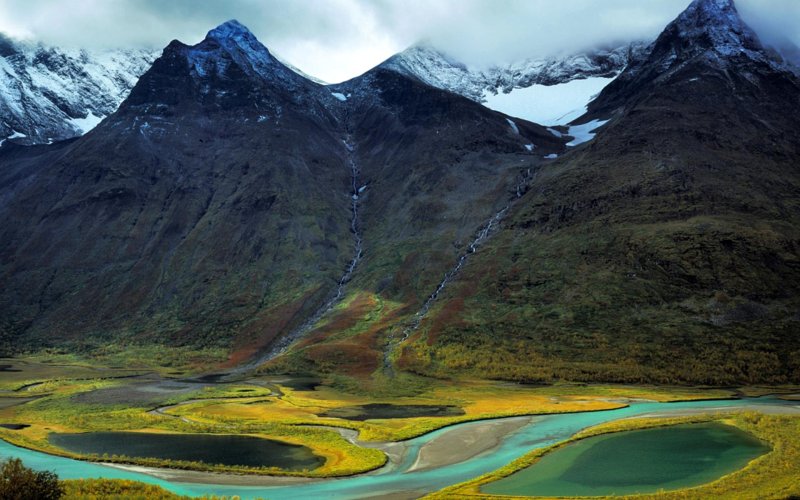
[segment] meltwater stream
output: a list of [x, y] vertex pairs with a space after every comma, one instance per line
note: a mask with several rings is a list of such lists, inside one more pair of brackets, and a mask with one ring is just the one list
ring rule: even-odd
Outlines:
[[459, 255], [454, 265], [446, 272], [434, 291], [425, 300], [422, 305], [402, 331], [400, 335], [389, 338], [384, 354], [384, 367], [389, 375], [393, 375], [392, 358], [395, 349], [419, 328], [422, 321], [447, 286], [458, 276], [470, 255], [475, 253], [479, 247], [496, 231], [510, 209], [512, 204], [526, 193], [533, 178], [532, 170], [529, 168], [520, 174], [514, 187], [514, 195], [505, 206], [491, 216], [488, 220], [478, 231], [463, 253]]
[[349, 133], [342, 142], [346, 152], [346, 162], [350, 172], [351, 181], [350, 194], [350, 231], [354, 245], [353, 256], [338, 281], [334, 292], [326, 302], [321, 306], [299, 326], [284, 336], [275, 341], [268, 351], [258, 356], [253, 360], [232, 370], [231, 374], [236, 375], [249, 371], [268, 361], [284, 353], [290, 345], [307, 334], [322, 317], [330, 311], [344, 296], [345, 286], [350, 280], [363, 255], [363, 239], [360, 224], [359, 209], [361, 205], [361, 199], [367, 187], [366, 184], [361, 184], [360, 168], [355, 156], [355, 146]]
[[87, 478], [123, 478], [155, 484], [181, 495], [237, 495], [242, 498], [343, 499], [357, 499], [392, 494], [414, 498], [475, 477], [499, 468], [530, 451], [567, 439], [582, 429], [609, 421], [646, 414], [667, 414], [689, 410], [709, 411], [775, 405], [797, 409], [800, 405], [795, 401], [785, 401], [770, 397], [749, 399], [668, 403], [633, 403], [628, 407], [616, 410], [576, 413], [534, 417], [531, 423], [505, 436], [496, 448], [457, 464], [415, 472], [409, 472], [422, 445], [456, 428], [465, 429], [478, 423], [466, 423], [442, 429], [411, 440], [406, 455], [400, 464], [386, 467], [373, 473], [346, 478], [282, 486], [264, 487], [185, 483], [162, 480], [145, 474], [125, 471], [111, 467], [54, 456], [17, 447], [0, 440], [0, 457], [20, 457], [28, 466], [41, 470], [54, 470], [62, 479]]

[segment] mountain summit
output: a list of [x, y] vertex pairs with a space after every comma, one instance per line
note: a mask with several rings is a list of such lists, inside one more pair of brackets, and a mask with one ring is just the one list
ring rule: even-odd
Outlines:
[[724, 61], [728, 58], [742, 55], [759, 60], [765, 59], [762, 45], [754, 31], [741, 19], [733, 0], [695, 0], [681, 15], [668, 26], [655, 42], [651, 57], [659, 57], [668, 62], [685, 59], [703, 54], [718, 61]]
[[[339, 336], [322, 346], [312, 328], [340, 298], [360, 308], [363, 300], [407, 304], [404, 312], [387, 307], [389, 314], [408, 314], [437, 287], [441, 276], [458, 261], [454, 252], [466, 253], [475, 232], [523, 191], [521, 183], [545, 157], [564, 153], [566, 139], [532, 123], [509, 118], [468, 99], [387, 70], [375, 70], [342, 85], [325, 87], [296, 74], [274, 57], [242, 24], [232, 20], [212, 29], [204, 40], [194, 45], [171, 41], [118, 109], [91, 132], [75, 141], [28, 149], [17, 146], [0, 148], [0, 274], [0, 344], [104, 344], [96, 334], [131, 335], [136, 341], [224, 348], [240, 361], [256, 352], [268, 355], [308, 333], [313, 342], [297, 356], [310, 365], [330, 366], [330, 350], [338, 352], [333, 363], [366, 373], [378, 368], [388, 320], [359, 342]], [[342, 315], [359, 314], [344, 307]]]
[[266, 79], [273, 78], [276, 73], [280, 74], [285, 73], [283, 65], [273, 58], [268, 49], [243, 25], [235, 20], [230, 20], [209, 31], [204, 41], [188, 51], [189, 60], [198, 75], [205, 76], [212, 68], [208, 65], [214, 65], [216, 70], [220, 71], [225, 69], [225, 65], [218, 63], [225, 58], [222, 53], [224, 53], [239, 65], [244, 71], [252, 73]]
[[[757, 35], [740, 17], [733, 0], [695, 0], [689, 7], [670, 23], [646, 51], [645, 56], [634, 61], [616, 80], [606, 87], [600, 95], [589, 107], [589, 117], [606, 118], [632, 99], [643, 96], [654, 90], [653, 86], [682, 81], [696, 82], [714, 75], [723, 80], [727, 88], [752, 85], [756, 76], [777, 73], [785, 75], [791, 73], [790, 68], [762, 45]], [[749, 73], [752, 78], [744, 78]]]
[[123, 106], [150, 104], [158, 105], [163, 104], [176, 105], [181, 102], [201, 102], [208, 108], [226, 109], [241, 108], [258, 109], [284, 101], [297, 104], [308, 103], [308, 95], [320, 95], [321, 86], [301, 76], [274, 58], [266, 47], [243, 25], [232, 19], [212, 29], [200, 43], [190, 46], [176, 40], [172, 41], [164, 50], [162, 55], [142, 77]]

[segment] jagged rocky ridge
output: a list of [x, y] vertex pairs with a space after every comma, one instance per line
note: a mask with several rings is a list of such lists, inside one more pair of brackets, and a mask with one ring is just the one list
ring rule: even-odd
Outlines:
[[[105, 50], [65, 49], [37, 43], [15, 40], [0, 33], [0, 144], [7, 141], [19, 144], [44, 144], [80, 136], [95, 126], [103, 118], [114, 112], [143, 74], [161, 54], [161, 50], [141, 49], [109, 49]], [[291, 71], [319, 84], [324, 84], [275, 56], [271, 55]]]
[[139, 78], [149, 67], [158, 55], [156, 51], [139, 49], [92, 51], [75, 49], [69, 50], [37, 44], [16, 41], [0, 34], [0, 143], [7, 141], [22, 144], [38, 144], [52, 142], [79, 136], [95, 125], [100, 119], [113, 113]]
[[478, 102], [484, 102], [486, 94], [508, 93], [515, 89], [526, 88], [532, 85], [558, 85], [577, 79], [593, 77], [613, 77], [620, 73], [630, 62], [639, 59], [644, 53], [648, 43], [634, 42], [607, 49], [596, 49], [563, 57], [552, 57], [540, 59], [528, 59], [508, 64], [483, 68], [472, 68], [457, 60], [427, 43], [415, 45], [383, 62], [380, 66], [418, 79], [426, 84], [462, 95]]
[[732, 72], [732, 79], [739, 75], [745, 78], [752, 72], [755, 86], [758, 73], [793, 73], [796, 69], [792, 64], [783, 60], [773, 50], [765, 48], [758, 36], [741, 18], [732, 0], [704, 0], [693, 2], [679, 17], [669, 24], [656, 40], [647, 48], [645, 57], [634, 60], [628, 69], [606, 88], [604, 92], [590, 105], [591, 116], [611, 111], [632, 95], [641, 92], [642, 88], [661, 84], [675, 78], [678, 73], [687, 73], [701, 66], [706, 74], [710, 71]]

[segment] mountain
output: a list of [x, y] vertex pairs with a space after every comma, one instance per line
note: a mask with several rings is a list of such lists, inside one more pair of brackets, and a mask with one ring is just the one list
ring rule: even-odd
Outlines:
[[243, 26], [234, 20], [213, 29], [199, 45], [171, 42], [114, 113], [83, 137], [48, 145], [4, 144], [0, 156], [0, 343], [6, 350], [54, 347], [78, 352], [155, 346], [166, 363], [185, 363], [208, 352], [227, 355], [229, 369], [329, 375], [344, 384], [375, 384], [408, 372], [438, 377], [474, 377], [533, 382], [571, 381], [726, 385], [800, 382], [800, 170], [800, 80], [740, 19], [732, 0], [695, 0], [656, 40], [628, 61], [622, 72], [565, 126], [546, 127], [501, 113], [387, 63], [347, 82], [326, 86], [303, 77], [279, 61]]
[[[46, 346], [82, 350], [108, 346], [165, 345], [167, 354], [208, 349], [230, 353], [232, 363], [272, 357], [292, 341], [315, 335], [317, 320], [328, 321], [330, 311], [373, 300], [386, 304], [386, 311], [416, 306], [459, 254], [467, 250], [472, 233], [515, 194], [519, 176], [549, 156], [564, 153], [566, 139], [540, 126], [499, 114], [463, 97], [431, 87], [397, 73], [377, 69], [344, 84], [328, 88], [303, 77], [280, 62], [241, 24], [232, 20], [210, 31], [204, 40], [192, 47], [173, 40], [143, 75], [116, 111], [83, 137], [47, 146], [4, 145], [0, 152], [0, 250], [0, 339], [17, 349]], [[366, 350], [343, 350], [331, 358], [322, 347], [308, 354], [326, 366], [354, 366], [363, 373], [377, 368], [381, 339], [372, 337]]]
[[728, 71], [730, 79], [747, 78], [752, 71], [755, 79], [764, 74], [792, 72], [793, 67], [774, 56], [773, 51], [765, 48], [754, 31], [743, 22], [732, 0], [694, 1], [678, 18], [668, 25], [662, 34], [647, 48], [648, 56], [634, 61], [625, 73], [614, 81], [599, 98], [591, 103], [591, 115], [598, 115], [618, 107], [633, 94], [642, 94], [649, 88], [680, 79], [681, 73], [699, 77], [712, 72], [719, 74]]
[[597, 49], [562, 57], [553, 57], [538, 59], [527, 59], [508, 64], [491, 66], [486, 68], [471, 68], [428, 43], [414, 45], [383, 62], [380, 66], [417, 79], [429, 85], [462, 95], [478, 102], [483, 102], [488, 94], [508, 93], [516, 89], [539, 85], [549, 86], [563, 84], [573, 80], [594, 77], [614, 77], [624, 69], [630, 61], [640, 56], [648, 45], [639, 41], [608, 49]]
[[297, 75], [277, 61], [246, 28], [233, 21], [213, 29], [201, 43], [190, 47], [174, 40], [144, 74], [119, 109], [81, 139], [56, 147], [6, 147], [0, 150], [3, 166], [2, 236], [3, 312], [7, 324], [18, 325], [34, 343], [101, 345], [109, 339], [162, 340], [202, 347], [229, 343], [235, 332], [244, 338], [282, 307], [293, 312], [315, 297], [324, 280], [335, 280], [350, 250], [348, 197], [350, 176], [340, 135], [334, 131], [337, 100], [320, 86]]
[[437, 376], [468, 375], [539, 382], [561, 379], [593, 381], [713, 384], [779, 383], [800, 381], [800, 286], [800, 169], [800, 83], [795, 75], [769, 52], [739, 16], [732, 0], [695, 0], [650, 46], [646, 57], [631, 65], [589, 105], [588, 113], [576, 121], [598, 131], [595, 140], [542, 167], [495, 235], [473, 258], [404, 344], [398, 365], [408, 370]]
[[75, 137], [84, 133], [113, 112], [157, 56], [154, 51], [137, 49], [92, 51], [84, 50], [68, 50], [37, 44], [19, 42], [0, 34], [0, 145], [6, 141], [22, 144], [41, 144]]
[[586, 104], [633, 61], [642, 57], [648, 44], [641, 42], [634, 42], [607, 49], [596, 49], [566, 56], [523, 60], [508, 64], [479, 68], [470, 67], [427, 43], [415, 45], [383, 62], [380, 67], [415, 78], [429, 85], [462, 95], [501, 112], [550, 125], [565, 124], [584, 112]]

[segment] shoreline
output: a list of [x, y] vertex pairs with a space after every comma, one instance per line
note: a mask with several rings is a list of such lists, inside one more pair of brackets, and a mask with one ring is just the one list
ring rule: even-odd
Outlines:
[[[425, 434], [463, 425], [462, 429], [456, 428], [434, 437], [420, 446], [410, 466], [403, 473], [428, 471], [461, 463], [493, 450], [500, 446], [505, 437], [535, 422], [536, 417], [581, 413], [592, 413], [614, 409], [564, 413], [491, 417], [450, 424]], [[276, 487], [307, 484], [387, 473], [401, 465], [405, 460], [410, 448], [407, 439], [398, 442], [375, 443], [365, 442], [367, 446], [382, 449], [388, 447], [400, 447], [393, 450], [395, 457], [388, 460], [384, 466], [368, 471], [344, 476], [314, 477], [290, 475], [266, 475], [164, 468], [132, 464], [95, 461], [48, 452], [6, 441], [12, 445], [38, 452], [146, 475], [170, 482], [191, 484], [251, 487]], [[733, 407], [690, 408], [679, 410], [658, 411], [617, 419], [621, 421], [638, 418], [658, 418], [756, 411], [766, 414], [800, 416], [800, 405], [778, 405], [752, 404]], [[357, 439], [357, 430], [325, 426], [342, 434], [344, 438], [359, 445], [363, 443]], [[483, 435], [475, 437], [476, 432]]]
[[254, 487], [285, 486], [297, 484], [305, 484], [338, 479], [342, 477], [319, 478], [299, 476], [253, 475], [216, 472], [209, 472], [151, 467], [129, 464], [123, 464], [103, 462], [94, 462], [100, 465], [121, 470], [143, 474], [167, 481], [178, 483], [219, 485], [230, 486]]
[[[329, 426], [319, 426], [334, 430], [340, 430], [350, 435], [344, 438], [358, 445], [365, 445], [383, 451], [390, 458], [384, 466], [373, 470], [347, 476], [325, 477], [314, 477], [267, 475], [253, 475], [160, 468], [128, 464], [97, 462], [102, 465], [132, 472], [142, 473], [161, 479], [180, 483], [219, 484], [230, 486], [283, 486], [297, 484], [308, 484], [318, 482], [373, 475], [384, 472], [400, 465], [409, 451], [408, 440], [393, 442], [372, 443], [357, 440], [354, 430]], [[476, 424], [463, 429], [455, 429], [435, 438], [421, 446], [414, 462], [406, 472], [420, 472], [456, 464], [492, 451], [501, 445], [504, 437], [531, 423], [536, 416], [511, 416], [477, 421], [462, 422], [462, 424]], [[441, 441], [453, 441], [462, 445], [456, 456], [449, 450], [432, 450], [430, 446]], [[482, 428], [482, 438], [469, 443], [468, 434], [475, 432], [475, 427]], [[421, 458], [426, 447], [428, 448], [425, 459]]]
[[[496, 426], [503, 425], [504, 421], [580, 413], [592, 413], [618, 410], [629, 407], [631, 402], [642, 401], [651, 401], [635, 398], [606, 398], [606, 402], [619, 404], [612, 408], [546, 413], [532, 413], [516, 415], [486, 416], [449, 423], [416, 436], [391, 442], [380, 442], [360, 441], [358, 430], [327, 425], [318, 426], [338, 433], [345, 439], [358, 446], [380, 449], [386, 454], [387, 460], [384, 465], [373, 469], [341, 476], [301, 476], [290, 474], [277, 474], [270, 475], [242, 472], [232, 472], [156, 467], [132, 463], [120, 463], [96, 461], [86, 457], [77, 456], [70, 453], [60, 453], [23, 445], [1, 438], [11, 445], [50, 455], [142, 473], [162, 479], [185, 483], [220, 484], [235, 486], [278, 486], [288, 484], [298, 484], [356, 477], [379, 473], [400, 465], [408, 450], [410, 441], [439, 431], [443, 431], [467, 424]], [[458, 463], [433, 455], [430, 464], [425, 463], [419, 464], [422, 449], [427, 443], [421, 447], [415, 460], [407, 472], [427, 470]], [[473, 453], [468, 449], [461, 454], [465, 456], [464, 461], [491, 450], [497, 445]], [[724, 401], [732, 398], [710, 398], [709, 401]], [[486, 446], [484, 438], [477, 446]], [[432, 440], [443, 439], [449, 432]], [[436, 465], [443, 460], [450, 463]], [[207, 478], [215, 478], [214, 482]]]
[[677, 411], [645, 413], [634, 417], [629, 417], [619, 420], [627, 420], [639, 418], [665, 418], [672, 417], [693, 416], [707, 414], [737, 413], [757, 411], [757, 412], [769, 415], [777, 415], [800, 416], [800, 400], [797, 405], [793, 406], [777, 405], [767, 405], [763, 404], [757, 405], [746, 405], [734, 407], [702, 408], [689, 408]]
[[432, 439], [420, 447], [416, 459], [406, 472], [418, 472], [430, 470], [467, 461], [485, 453], [489, 453], [500, 446], [504, 438], [516, 432], [535, 421], [536, 416], [522, 416], [479, 423], [473, 426], [460, 429], [456, 429]]
[[[178, 483], [215, 484], [229, 486], [256, 487], [285, 486], [316, 483], [326, 481], [370, 475], [399, 464], [408, 449], [406, 446], [402, 453], [400, 462], [388, 461], [387, 465], [374, 470], [349, 476], [322, 478], [291, 476], [248, 475], [216, 472], [208, 472], [150, 467], [128, 464], [121, 464], [98, 462], [102, 465], [132, 472], [142, 473], [161, 479]], [[538, 415], [503, 417], [462, 423], [466, 424], [479, 422], [488, 427], [492, 427], [491, 432], [459, 453], [457, 459], [450, 458], [452, 451], [448, 448], [447, 454], [440, 455], [438, 450], [431, 456], [423, 459], [423, 450], [432, 443], [457, 444], [467, 436], [458, 434], [475, 431], [469, 428], [455, 431], [455, 435], [444, 434], [422, 445], [415, 460], [406, 472], [424, 472], [469, 460], [481, 454], [490, 452], [500, 446], [503, 437], [519, 430], [534, 421]], [[800, 405], [787, 407], [778, 405], [748, 405], [736, 407], [702, 408], [663, 412], [655, 412], [619, 419], [621, 421], [640, 418], [663, 418], [725, 413], [736, 413], [755, 411], [776, 415], [800, 415]], [[380, 445], [401, 445], [403, 441], [389, 443], [380, 443]], [[356, 432], [350, 429], [340, 428], [344, 431]]]

